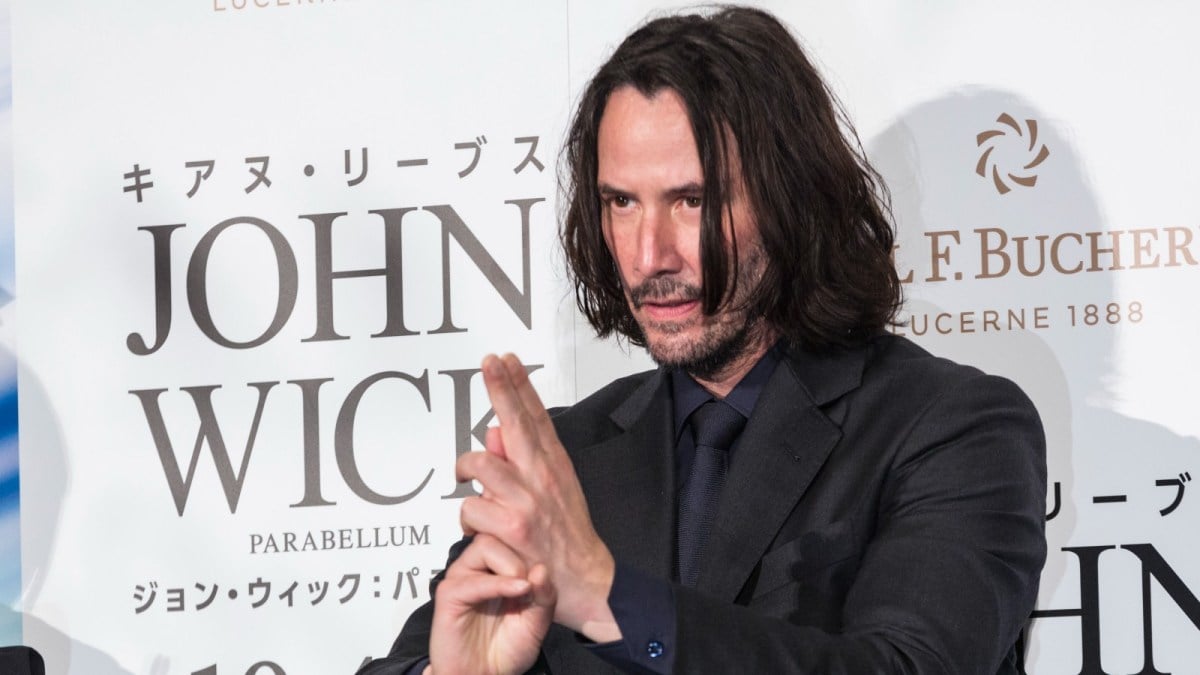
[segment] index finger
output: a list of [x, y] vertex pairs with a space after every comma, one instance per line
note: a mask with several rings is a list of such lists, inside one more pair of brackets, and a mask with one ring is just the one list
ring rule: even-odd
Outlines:
[[500, 358], [504, 365], [513, 388], [516, 392], [524, 408], [528, 413], [537, 427], [539, 434], [543, 440], [557, 437], [553, 424], [540, 397], [529, 378], [527, 370], [516, 355], [509, 353]]
[[525, 466], [535, 453], [538, 442], [538, 428], [531, 413], [526, 408], [509, 375], [506, 367], [499, 357], [490, 354], [483, 359], [482, 368], [486, 389], [499, 423], [500, 432], [506, 454], [513, 463], [519, 466]]
[[520, 557], [512, 549], [496, 538], [486, 534], [477, 534], [460, 556], [447, 571], [447, 576], [457, 576], [466, 572], [488, 572], [509, 577], [526, 577], [527, 567]]

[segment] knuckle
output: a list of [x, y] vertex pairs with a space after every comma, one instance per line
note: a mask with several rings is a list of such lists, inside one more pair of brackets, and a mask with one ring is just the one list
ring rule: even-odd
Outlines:
[[519, 544], [525, 543], [528, 539], [531, 527], [528, 520], [520, 514], [515, 513], [510, 515], [505, 525], [505, 530], [510, 540]]
[[479, 533], [475, 535], [472, 545], [479, 547], [475, 550], [483, 557], [489, 557], [498, 551], [501, 547], [499, 540], [492, 536], [486, 533]]
[[443, 578], [438, 584], [439, 589], [444, 590], [448, 585], [452, 590], [458, 583], [458, 579], [467, 573], [466, 563], [460, 558], [450, 565], [444, 574]]
[[538, 499], [530, 491], [523, 491], [514, 498], [513, 508], [524, 516], [528, 520], [532, 515], [536, 515], [540, 511]]
[[474, 532], [474, 523], [477, 521], [477, 514], [481, 505], [482, 497], [472, 496], [464, 499], [460, 508], [459, 517], [460, 525], [465, 533]]
[[536, 494], [551, 502], [558, 501], [563, 491], [564, 481], [559, 470], [552, 463], [542, 462], [533, 470], [531, 481], [535, 488]]
[[460, 456], [457, 460], [455, 466], [457, 475], [460, 480], [475, 474], [479, 459], [479, 452], [469, 452]]

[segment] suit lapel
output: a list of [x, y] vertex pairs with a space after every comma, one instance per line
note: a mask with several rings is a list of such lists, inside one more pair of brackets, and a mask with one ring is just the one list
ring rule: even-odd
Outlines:
[[820, 408], [859, 385], [865, 354], [859, 349], [819, 357], [793, 349], [777, 368], [761, 394], [735, 451], [699, 575], [698, 588], [721, 599], [733, 601], [843, 434], [838, 426]]
[[610, 418], [622, 432], [572, 455], [576, 471], [587, 499], [593, 524], [617, 560], [656, 576], [670, 578], [673, 574], [675, 537], [674, 450], [669, 379], [661, 370], [654, 374], [611, 414]]

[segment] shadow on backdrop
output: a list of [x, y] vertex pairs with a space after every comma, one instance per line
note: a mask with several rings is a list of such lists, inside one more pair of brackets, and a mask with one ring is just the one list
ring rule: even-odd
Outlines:
[[[1054, 591], [1065, 584], [1077, 584], [1079, 561], [1062, 547], [1152, 542], [1169, 561], [1176, 546], [1194, 546], [1194, 532], [1186, 519], [1161, 514], [1170, 496], [1156, 491], [1156, 481], [1200, 468], [1200, 443], [1150, 422], [1125, 416], [1113, 409], [1120, 384], [1114, 369], [1116, 330], [1106, 325], [1087, 326], [1082, 319], [1088, 303], [1104, 308], [1117, 297], [1113, 271], [1061, 273], [1049, 258], [1049, 244], [1059, 233], [1109, 232], [1084, 167], [1063, 126], [1011, 92], [965, 88], [913, 107], [867, 144], [868, 154], [891, 188], [898, 231], [897, 265], [902, 277], [912, 273], [903, 317], [912, 323], [899, 329], [936, 354], [1011, 378], [1025, 390], [1040, 412], [1046, 432], [1048, 452], [1047, 537], [1050, 550], [1042, 578], [1038, 609], [1053, 609]], [[1079, 617], [1036, 620], [1028, 664], [1043, 664], [1036, 672], [1078, 672], [1081, 655]], [[1104, 627], [1105, 653], [1125, 654], [1105, 667], [1137, 669], [1142, 665], [1141, 607], [1140, 603], [1121, 612], [1139, 630], [1113, 630], [1114, 621]], [[1061, 257], [1090, 266], [1089, 251], [1070, 237], [1060, 250]], [[1127, 302], [1119, 308], [1125, 330], [1135, 330]], [[1126, 502], [1094, 503], [1095, 496], [1126, 495]], [[1061, 609], [1079, 607], [1079, 587], [1062, 595], [1076, 598]], [[1049, 626], [1056, 623], [1051, 641], [1037, 639]], [[1023, 259], [1017, 259], [1018, 237], [1026, 237]], [[1181, 568], [1186, 582], [1200, 583], [1200, 577]], [[984, 327], [985, 310], [998, 320]]]

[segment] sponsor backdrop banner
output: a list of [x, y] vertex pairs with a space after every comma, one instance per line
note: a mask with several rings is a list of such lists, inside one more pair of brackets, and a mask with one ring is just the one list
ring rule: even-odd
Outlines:
[[[455, 456], [478, 447], [492, 415], [477, 370], [483, 353], [516, 351], [549, 405], [569, 403], [648, 360], [592, 337], [575, 314], [556, 247], [556, 163], [571, 105], [589, 74], [631, 27], [664, 7], [647, 2], [401, 3], [382, 0], [138, 0], [119, 4], [15, 0], [11, 36], [16, 277], [1, 276], [0, 335], [20, 388], [20, 591], [9, 591], [11, 636], [44, 652], [51, 673], [208, 674], [352, 672], [366, 657], [383, 654], [458, 537], [457, 504], [472, 489], [453, 482]], [[1200, 673], [1199, 429], [1191, 393], [1200, 362], [1189, 344], [1200, 330], [1193, 297], [1200, 286], [1200, 225], [1190, 199], [1200, 135], [1190, 116], [1200, 99], [1191, 71], [1200, 51], [1185, 34], [1198, 12], [1185, 3], [962, 4], [765, 2], [796, 29], [856, 122], [863, 146], [891, 186], [899, 233], [896, 260], [908, 294], [901, 332], [936, 353], [1013, 378], [1042, 411], [1049, 443], [1048, 560], [1033, 626], [1028, 670], [1038, 674]], [[0, 513], [8, 552], [16, 546], [16, 515]]]
[[454, 483], [455, 454], [478, 446], [490, 414], [477, 366], [488, 349], [520, 352], [549, 402], [564, 403], [574, 394], [570, 321], [553, 267], [555, 150], [567, 106], [566, 8], [559, 3], [467, 4], [449, 12], [439, 3], [343, 2], [255, 5], [229, 2], [165, 3], [147, 0], [119, 5], [21, 3], [15, 7], [14, 43], [20, 105], [16, 147], [21, 305], [23, 504], [24, 639], [69, 673], [351, 673], [365, 657], [384, 651], [458, 537], [457, 506], [470, 487]]

